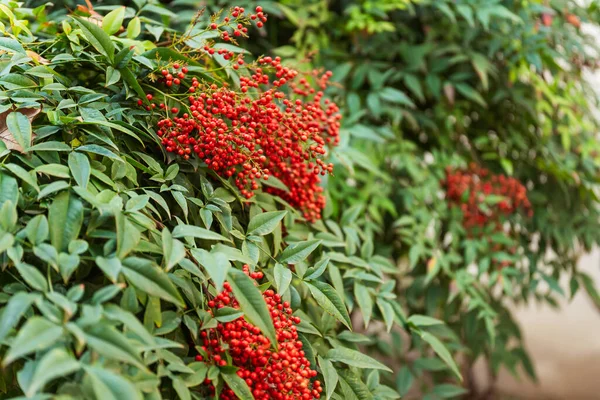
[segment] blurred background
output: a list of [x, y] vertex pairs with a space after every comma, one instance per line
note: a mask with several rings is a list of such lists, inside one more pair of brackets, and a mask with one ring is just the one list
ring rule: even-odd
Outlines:
[[[497, 386], [506, 399], [549, 399], [564, 400], [571, 399], [590, 400], [600, 398], [600, 338], [597, 333], [600, 329], [599, 311], [586, 293], [581, 292], [571, 301], [562, 301], [560, 310], [540, 305], [533, 305], [515, 310], [515, 317], [521, 325], [525, 341], [525, 345], [530, 352], [539, 380], [539, 384], [523, 379], [517, 379], [505, 370], [500, 372]], [[580, 259], [580, 268], [590, 274], [595, 280], [600, 280], [600, 251], [596, 249]], [[482, 387], [488, 384], [481, 360], [478, 366], [478, 378]]]
[[[515, 310], [516, 318], [521, 325], [525, 339], [525, 344], [529, 351], [537, 371], [539, 381], [537, 385], [530, 381], [517, 379], [506, 371], [500, 373], [498, 385], [505, 395], [517, 398], [536, 399], [579, 399], [583, 400], [600, 399], [600, 338], [597, 334], [600, 330], [600, 310], [586, 293], [578, 293], [572, 301], [561, 300], [560, 310], [540, 305], [531, 305]], [[600, 282], [600, 250], [596, 248], [591, 252], [585, 255], [579, 260], [579, 268], [590, 274], [596, 282]], [[600, 72], [585, 74], [585, 78], [600, 96]], [[584, 24], [582, 28], [591, 35], [595, 36], [600, 44], [600, 29], [590, 24]], [[484, 370], [480, 366], [479, 377], [484, 383], [485, 377]], [[566, 288], [569, 283], [563, 280], [562, 285]]]

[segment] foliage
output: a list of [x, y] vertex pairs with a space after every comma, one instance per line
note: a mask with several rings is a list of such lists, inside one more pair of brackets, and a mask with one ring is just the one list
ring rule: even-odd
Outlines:
[[[195, 0], [108, 2], [93, 7], [70, 0], [48, 7], [32, 1], [24, 7], [2, 0], [0, 57], [4, 107], [0, 135], [11, 150], [3, 151], [0, 203], [3, 303], [0, 332], [5, 370], [0, 388], [9, 394], [60, 393], [76, 398], [172, 398], [199, 398], [214, 388], [246, 398], [249, 384], [237, 379], [228, 357], [225, 364], [203, 354], [201, 334], [218, 331], [241, 314], [266, 337], [276, 335], [263, 296], [275, 289], [291, 306], [305, 354], [327, 398], [448, 398], [475, 393], [470, 371], [476, 359], [486, 357], [492, 378], [502, 368], [536, 377], [510, 309], [534, 300], [556, 305], [558, 296], [572, 297], [582, 286], [595, 300], [599, 297], [590, 278], [576, 269], [579, 255], [600, 241], [597, 188], [600, 158], [593, 111], [597, 99], [584, 80], [585, 71], [597, 68], [598, 49], [581, 24], [596, 24], [600, 17], [598, 4], [583, 6], [572, 0], [529, 1], [507, 0], [288, 0], [259, 2], [270, 21], [247, 41], [228, 29], [232, 42], [217, 39], [212, 23], [221, 31], [230, 6], [257, 7], [253, 1], [212, 0], [201, 14]], [[235, 182], [243, 161], [231, 160], [233, 178], [190, 153], [189, 159], [157, 134], [166, 112], [188, 108], [185, 91], [194, 77], [207, 95], [241, 87], [250, 74], [232, 67], [241, 55], [252, 69], [255, 60], [246, 52], [294, 60], [293, 67], [315, 85], [313, 69], [334, 71], [326, 96], [336, 101], [343, 115], [338, 146], [314, 155], [334, 175], [321, 177], [326, 201], [321, 220], [297, 210], [285, 178]], [[229, 283], [237, 305], [218, 315], [210, 304]], [[162, 70], [176, 74], [175, 62], [186, 67], [186, 86], [164, 87]], [[511, 182], [514, 193], [479, 186], [483, 172]], [[460, 196], [447, 192], [449, 174], [472, 179]], [[269, 85], [249, 95], [249, 101], [261, 100]], [[531, 207], [512, 207], [512, 201], [523, 201], [523, 187]], [[245, 267], [259, 282], [258, 290], [242, 272]], [[464, 222], [486, 215], [476, 229]], [[569, 278], [569, 292], [558, 283]], [[61, 366], [47, 374], [49, 364]]]
[[[309, 1], [287, 0], [271, 4], [271, 13], [280, 17], [278, 25], [271, 23], [260, 51], [295, 57], [299, 67], [323, 66], [333, 71], [334, 84], [328, 93], [340, 104], [344, 116], [340, 146], [333, 153], [336, 177], [328, 182], [333, 217], [356, 206], [365, 209], [356, 222], [375, 234], [375, 251], [393, 257], [399, 265], [395, 293], [409, 314], [422, 314], [445, 321], [452, 329], [448, 337], [466, 375], [480, 355], [488, 359], [492, 378], [502, 366], [517, 374], [524, 370], [532, 379], [536, 376], [508, 306], [537, 300], [556, 306], [558, 296], [571, 297], [582, 287], [597, 299], [597, 294], [589, 277], [576, 268], [581, 253], [592, 248], [600, 239], [597, 190], [600, 156], [596, 135], [598, 124], [592, 111], [598, 100], [584, 79], [585, 72], [595, 69], [599, 60], [596, 39], [585, 32], [583, 24], [597, 25], [600, 15], [596, 1], [584, 6], [569, 0], [533, 1], [470, 0], [448, 1]], [[455, 201], [446, 202], [444, 185], [447, 167], [460, 171], [473, 162], [493, 174], [513, 177], [525, 185], [533, 213], [532, 219], [523, 211], [502, 219], [513, 227], [511, 235], [497, 234], [493, 223], [476, 236], [462, 225], [463, 215]], [[414, 337], [409, 346], [377, 347], [397, 363], [396, 386], [401, 394], [432, 398], [443, 397], [449, 375], [435, 363], [424, 362]], [[489, 205], [501, 199], [484, 195], [478, 206], [483, 214], [490, 212]], [[565, 276], [569, 281], [568, 293], [559, 283]]]
[[[186, 103], [192, 84], [198, 97], [226, 88], [239, 91], [252, 75], [230, 56], [246, 51], [231, 39], [251, 21], [243, 11], [228, 10], [213, 17], [197, 12], [191, 24], [177, 22], [178, 14], [159, 4], [138, 2], [129, 7], [80, 5], [72, 12], [45, 4], [32, 9], [4, 0], [0, 4], [0, 49], [2, 113], [0, 132], [0, 346], [2, 365], [0, 389], [4, 397], [79, 399], [201, 399], [214, 394], [245, 399], [260, 398], [257, 386], [242, 368], [246, 358], [226, 347], [234, 342], [203, 339], [236, 324], [281, 358], [302, 359], [302, 366], [291, 367], [316, 398], [398, 398], [396, 391], [380, 382], [392, 370], [360, 350], [379, 341], [360, 332], [362, 327], [411, 336], [431, 354], [439, 354], [443, 367], [459, 372], [443, 341], [449, 332], [440, 321], [424, 316], [406, 316], [396, 296], [395, 263], [375, 250], [375, 228], [364, 224], [363, 207], [358, 205], [335, 211], [326, 207], [324, 218], [312, 222], [277, 194], [287, 193], [285, 172], [280, 180], [256, 180], [248, 197], [235, 186], [235, 180], [197, 157], [176, 151], [177, 143], [162, 142], [159, 121], [184, 112], [193, 115], [195, 104]], [[301, 141], [316, 147], [310, 158], [319, 159], [323, 148], [313, 124], [300, 129]], [[248, 94], [248, 102], [277, 90], [267, 88]], [[294, 314], [288, 318], [268, 309], [279, 305]], [[184, 74], [181, 85], [167, 77], [176, 70]], [[294, 399], [296, 386], [280, 392]], [[236, 162], [228, 166], [238, 172], [246, 165]], [[322, 102], [319, 94], [310, 106], [312, 111]], [[290, 342], [298, 351], [297, 355], [288, 349]], [[308, 168], [301, 161], [294, 168]], [[292, 98], [295, 92], [281, 89]]]

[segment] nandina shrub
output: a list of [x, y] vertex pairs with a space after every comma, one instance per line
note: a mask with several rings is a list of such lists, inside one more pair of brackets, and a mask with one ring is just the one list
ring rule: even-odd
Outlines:
[[[363, 207], [359, 223], [374, 230], [376, 251], [396, 259], [399, 283], [394, 290], [405, 309], [445, 320], [452, 329], [446, 336], [462, 362], [461, 367], [467, 377], [478, 359], [488, 359], [490, 385], [479, 393], [471, 378], [462, 382], [471, 397], [493, 397], [499, 372], [503, 367], [514, 374], [536, 378], [518, 327], [506, 305], [517, 306], [535, 301], [557, 306], [560, 297], [572, 297], [583, 288], [596, 303], [600, 299], [590, 277], [576, 267], [580, 255], [600, 242], [597, 179], [600, 164], [595, 113], [598, 98], [584, 77], [598, 67], [598, 42], [586, 25], [598, 26], [598, 2], [559, 1], [529, 2], [474, 0], [336, 2], [287, 0], [267, 27], [269, 40], [259, 42], [268, 54], [294, 56], [298, 62], [332, 69], [334, 83], [329, 92], [340, 106], [343, 117], [341, 142], [334, 153], [336, 179], [329, 180], [330, 207], [334, 218], [352, 207]], [[511, 233], [498, 232], [491, 223], [467, 233], [459, 207], [449, 206], [443, 182], [448, 166], [462, 171], [472, 161], [494, 174], [515, 178], [526, 188], [533, 215], [524, 210], [502, 216]], [[432, 361], [414, 337], [408, 346], [399, 336], [393, 346], [372, 346], [401, 366], [395, 378], [396, 389], [407, 399], [461, 393], [461, 389], [447, 387], [450, 372]], [[498, 207], [493, 196], [475, 206], [486, 213]], [[491, 268], [505, 262], [506, 268]], [[186, 6], [173, 2], [181, 11]]]
[[210, 397], [251, 399], [276, 397], [274, 386], [282, 398], [397, 398], [397, 393], [379, 381], [393, 370], [361, 350], [374, 339], [351, 328], [374, 326], [378, 331], [411, 334], [458, 376], [458, 370], [442, 340], [443, 324], [434, 318], [405, 315], [395, 296], [394, 262], [375, 251], [373, 230], [360, 222], [361, 209], [354, 206], [332, 219], [324, 201], [329, 195], [320, 177], [332, 169], [327, 159], [329, 149], [338, 142], [338, 108], [320, 92], [331, 74], [298, 74], [275, 58], [251, 58], [236, 41], [262, 26], [267, 16], [258, 7], [250, 12], [238, 7], [210, 16], [197, 11], [191, 24], [179, 30], [174, 12], [155, 4], [109, 7], [98, 12], [89, 2], [72, 9], [27, 8], [11, 2], [0, 4], [4, 35], [1, 39], [0, 180], [0, 390], [5, 397], [80, 399], [197, 399]]

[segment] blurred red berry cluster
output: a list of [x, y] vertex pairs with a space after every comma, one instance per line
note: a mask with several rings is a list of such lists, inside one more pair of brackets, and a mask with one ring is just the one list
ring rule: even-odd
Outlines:
[[[282, 301], [281, 296], [272, 290], [266, 290], [263, 294], [276, 331], [278, 350], [273, 347], [269, 339], [262, 334], [261, 330], [241, 317], [228, 323], [219, 323], [216, 327], [201, 331], [202, 354], [197, 356], [196, 360], [223, 366], [228, 365], [227, 359], [231, 360], [230, 364], [238, 368], [237, 375], [245, 380], [256, 400], [278, 399], [283, 400], [306, 400], [319, 398], [322, 391], [321, 383], [317, 380], [311, 381], [317, 374], [312, 368], [302, 349], [303, 345], [299, 339], [296, 326], [301, 320], [293, 315], [290, 304]], [[224, 290], [207, 303], [212, 312], [224, 307], [240, 308], [232, 293], [231, 286], [225, 282]], [[221, 399], [236, 399], [234, 392], [226, 386], [221, 393]], [[249, 273], [248, 266], [244, 266], [244, 271], [253, 279], [263, 278], [262, 272]], [[210, 385], [211, 390], [214, 391], [214, 386]]]
[[467, 169], [458, 169], [446, 168], [446, 178], [442, 183], [446, 191], [446, 198], [449, 204], [460, 208], [463, 214], [463, 224], [467, 230], [492, 224], [496, 225], [498, 229], [502, 229], [501, 224], [504, 218], [521, 211], [530, 218], [534, 214], [527, 196], [527, 188], [516, 179], [500, 174], [494, 174], [472, 162]]

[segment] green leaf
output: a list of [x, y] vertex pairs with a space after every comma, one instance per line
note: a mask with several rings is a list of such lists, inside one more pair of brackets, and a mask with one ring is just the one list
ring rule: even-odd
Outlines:
[[231, 265], [225, 254], [218, 252], [209, 252], [203, 249], [192, 249], [191, 252], [195, 260], [202, 265], [215, 285], [218, 292], [222, 292], [224, 283]]
[[311, 280], [316, 279], [322, 275], [325, 272], [326, 268], [329, 263], [330, 259], [329, 258], [325, 258], [316, 263], [314, 267], [308, 269], [303, 279], [306, 280]]
[[249, 322], [258, 327], [262, 332], [270, 341], [272, 346], [277, 347], [277, 340], [274, 326], [265, 301], [259, 289], [256, 287], [251, 279], [241, 271], [234, 269], [230, 269], [228, 282], [230, 283], [234, 295], [240, 305], [240, 308], [244, 313]]
[[488, 81], [488, 72], [491, 67], [491, 65], [487, 58], [481, 54], [475, 53], [472, 57], [472, 61], [473, 67], [481, 80], [483, 89], [487, 91], [489, 86]]
[[362, 314], [364, 322], [366, 328], [368, 327], [372, 314], [374, 304], [369, 291], [367, 287], [363, 285], [358, 282], [354, 282], [354, 294]]
[[2, 342], [10, 331], [13, 328], [17, 325], [21, 318], [30, 308], [32, 304], [38, 296], [34, 294], [23, 292], [18, 292], [10, 298], [9, 302], [3, 310], [0, 320], [0, 342]]
[[136, 366], [142, 370], [146, 370], [138, 351], [131, 341], [125, 336], [114, 328], [108, 325], [102, 324], [95, 324], [88, 329], [85, 333], [85, 338], [88, 346], [109, 359], [121, 361]]
[[71, 147], [63, 142], [53, 141], [46, 142], [40, 143], [30, 147], [28, 151], [32, 152], [35, 151], [39, 152], [44, 151], [55, 151], [62, 152], [71, 151]]
[[185, 383], [182, 379], [178, 378], [172, 378], [173, 386], [180, 400], [190, 400], [192, 399], [191, 394]]
[[150, 295], [155, 296], [185, 308], [185, 304], [179, 293], [169, 278], [167, 274], [150, 261], [139, 258], [131, 257], [126, 259], [122, 262], [123, 266], [123, 273], [132, 284]]
[[14, 236], [12, 234], [8, 233], [3, 233], [0, 237], [0, 254], [5, 252], [9, 249], [13, 247], [15, 240]]
[[76, 196], [69, 191], [64, 191], [56, 196], [49, 208], [48, 215], [48, 220], [50, 228], [50, 239], [52, 244], [59, 252], [63, 251], [67, 251], [68, 245], [71, 241], [77, 238], [81, 229], [83, 221], [83, 204]]
[[322, 375], [323, 375], [326, 392], [326, 400], [330, 398], [334, 391], [337, 385], [338, 381], [338, 374], [336, 370], [331, 361], [320, 356], [317, 356], [318, 362], [320, 367]]
[[94, 144], [89, 144], [91, 145], [86, 145], [78, 147], [76, 150], [79, 152], [88, 152], [96, 154], [103, 156], [122, 162], [122, 160], [118, 155], [111, 151], [101, 146]]
[[34, 316], [28, 320], [20, 330], [3, 359], [2, 365], [5, 367], [17, 359], [34, 352], [43, 350], [56, 344], [64, 335], [62, 327], [56, 325], [42, 317]]
[[430, 326], [444, 324], [444, 322], [434, 318], [428, 316], [415, 314], [413, 315], [412, 315], [408, 318], [407, 322], [414, 324], [414, 325], [419, 327], [424, 326]]
[[6, 201], [11, 201], [13, 205], [18, 204], [19, 188], [18, 183], [16, 179], [10, 175], [4, 173], [0, 170], [0, 206], [1, 208]]
[[163, 256], [163, 262], [165, 266], [165, 270], [168, 272], [169, 271], [186, 256], [186, 251], [184, 245], [178, 240], [174, 239], [168, 229], [164, 228], [162, 232]]
[[28, 117], [23, 114], [19, 112], [10, 112], [6, 118], [6, 125], [9, 131], [12, 135], [18, 145], [26, 152], [31, 145], [32, 137], [32, 132], [31, 123]]
[[46, 353], [36, 366], [36, 369], [32, 379], [26, 391], [26, 396], [31, 397], [43, 388], [45, 384], [57, 378], [66, 378], [71, 374], [80, 369], [80, 364], [75, 358], [62, 348], [57, 348]]
[[250, 389], [246, 383], [242, 378], [238, 376], [236, 372], [226, 372], [221, 374], [222, 378], [228, 386], [240, 400], [253, 400], [254, 398]]
[[276, 286], [279, 294], [283, 295], [287, 291], [292, 280], [292, 274], [291, 270], [279, 263], [276, 263], [274, 270], [274, 277]]
[[122, 269], [122, 265], [118, 257], [106, 258], [99, 256], [95, 259], [96, 264], [104, 273], [108, 277], [111, 282], [116, 283], [119, 275]]
[[144, 398], [139, 390], [135, 387], [133, 383], [126, 379], [108, 370], [99, 367], [85, 366], [85, 370], [88, 376], [91, 381], [91, 385], [96, 399], [109, 400], [141, 400]]
[[105, 56], [111, 63], [114, 58], [115, 47], [110, 38], [100, 27], [81, 18], [76, 16], [73, 17], [83, 33], [88, 42], [101, 54]]
[[348, 329], [352, 329], [351, 321], [343, 301], [333, 287], [326, 283], [318, 281], [314, 281], [310, 283], [305, 282], [315, 300], [323, 310], [330, 314], [343, 323]]
[[117, 257], [121, 259], [125, 258], [130, 252], [134, 250], [140, 241], [141, 237], [139, 230], [135, 226], [124, 213], [119, 212], [116, 216], [117, 252], [116, 253]]
[[69, 153], [68, 164], [71, 174], [79, 186], [86, 189], [89, 182], [91, 172], [91, 168], [90, 163], [88, 157], [84, 154], [76, 152]]
[[[18, 219], [18, 215], [16, 205], [10, 201], [6, 201], [0, 209], [0, 226], [3, 238], [5, 235], [11, 235], [8, 232], [12, 231], [15, 227]], [[5, 247], [2, 251], [4, 251], [9, 247]], [[10, 245], [12, 247], [12, 241]]]
[[215, 313], [215, 319], [219, 321], [220, 322], [230, 322], [235, 320], [243, 316], [243, 312], [240, 311], [240, 310], [229, 307], [223, 307], [218, 309], [217, 309]]
[[385, 87], [379, 92], [379, 96], [385, 100], [393, 103], [402, 105], [406, 106], [410, 108], [414, 108], [416, 107], [413, 101], [403, 92], [397, 89], [389, 87]]
[[151, 346], [155, 345], [155, 341], [153, 336], [148, 331], [136, 316], [130, 312], [124, 310], [114, 304], [108, 304], [104, 306], [104, 312], [107, 318], [119, 321], [129, 330], [137, 335], [147, 344]]
[[247, 233], [248, 236], [253, 235], [266, 235], [274, 231], [274, 230], [287, 213], [287, 211], [275, 211], [269, 212], [261, 213], [253, 217], [248, 224]]
[[136, 17], [132, 18], [129, 23], [127, 27], [127, 38], [130, 39], [134, 39], [138, 37], [140, 35], [141, 31], [141, 23], [140, 18], [136, 16]]
[[109, 35], [113, 35], [119, 31], [123, 23], [125, 12], [126, 7], [122, 6], [124, 7], [119, 7], [110, 12], [102, 18], [102, 30]]
[[174, 238], [186, 238], [188, 237], [200, 239], [220, 241], [230, 241], [229, 239], [220, 234], [207, 229], [196, 226], [182, 224], [176, 226], [173, 230], [172, 234]]
[[16, 164], [6, 164], [3, 166], [7, 169], [20, 179], [34, 188], [38, 192], [40, 190], [38, 186], [36, 177], [31, 175], [29, 172], [22, 167]]
[[463, 379], [455, 362], [452, 356], [448, 350], [441, 341], [430, 333], [422, 331], [417, 331], [417, 334], [425, 341], [431, 345], [433, 349], [440, 358], [447, 364], [461, 382]]
[[19, 41], [11, 38], [5, 37], [0, 37], [0, 50], [1, 50], [14, 53], [19, 53], [25, 55], [26, 53]]
[[434, 387], [432, 392], [438, 396], [442, 398], [455, 398], [461, 395], [468, 393], [468, 390], [462, 387], [450, 384], [439, 384]]
[[65, 181], [55, 181], [43, 187], [40, 191], [37, 198], [38, 201], [52, 194], [68, 188], [70, 187], [69, 183]]
[[339, 370], [339, 385], [342, 389], [343, 398], [350, 400], [356, 399], [357, 400], [373, 400], [375, 398], [365, 383], [355, 374], [348, 370]]
[[470, 86], [464, 83], [456, 83], [454, 85], [457, 91], [470, 100], [476, 103], [485, 108], [487, 105], [485, 101], [481, 95], [474, 89]]
[[145, 93], [138, 81], [136, 76], [134, 75], [130, 69], [125, 67], [126, 68], [122, 68], [118, 71], [120, 71], [121, 75], [125, 81], [137, 94], [141, 99], [145, 98]]
[[107, 66], [105, 87], [107, 87], [117, 83], [121, 78], [121, 74], [119, 70], [114, 69], [114, 68], [109, 66], [108, 68]]
[[15, 266], [17, 270], [25, 282], [30, 286], [35, 289], [39, 291], [46, 292], [48, 289], [48, 283], [42, 273], [38, 269], [33, 266], [23, 262], [19, 262]]
[[299, 242], [288, 246], [281, 254], [279, 257], [279, 262], [283, 264], [295, 264], [300, 262], [304, 260], [309, 255], [321, 244], [321, 240], [310, 240], [308, 241]]
[[408, 392], [413, 384], [414, 378], [408, 367], [405, 366], [401, 368], [396, 379], [396, 385], [398, 392], [401, 396], [405, 396]]
[[390, 372], [394, 372], [390, 368], [376, 360], [358, 351], [342, 347], [331, 349], [327, 352], [327, 357], [330, 361], [337, 362], [341, 362], [348, 365], [360, 368], [379, 369]]
[[284, 191], [285, 193], [289, 193], [290, 191], [288, 187], [280, 180], [272, 175], [269, 175], [269, 178], [265, 181], [261, 181], [264, 185], [268, 186]]

